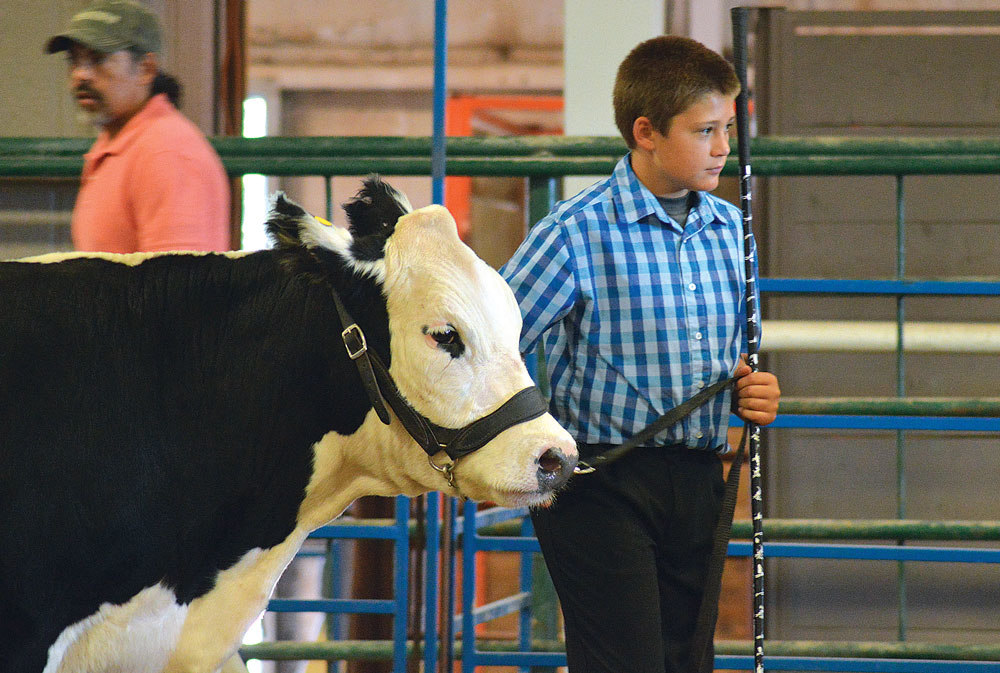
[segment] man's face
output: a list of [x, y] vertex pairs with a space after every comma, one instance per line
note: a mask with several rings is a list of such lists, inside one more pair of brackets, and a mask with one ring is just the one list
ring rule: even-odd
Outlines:
[[152, 79], [144, 58], [136, 61], [130, 51], [122, 50], [110, 53], [99, 52], [75, 43], [67, 53], [70, 88], [79, 106], [84, 110], [93, 114], [95, 123], [105, 128], [113, 135], [137, 112], [143, 107], [149, 94]]

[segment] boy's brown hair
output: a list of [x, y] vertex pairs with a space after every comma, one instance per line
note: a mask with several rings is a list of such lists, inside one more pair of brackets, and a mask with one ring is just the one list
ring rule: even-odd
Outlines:
[[703, 96], [710, 93], [734, 95], [739, 92], [740, 84], [733, 68], [723, 57], [693, 39], [679, 36], [660, 36], [642, 42], [632, 50], [619, 66], [614, 86], [613, 97], [616, 124], [630, 149], [636, 146], [633, 130], [634, 121], [641, 116], [647, 117], [658, 132], [665, 135], [674, 116], [683, 112]]

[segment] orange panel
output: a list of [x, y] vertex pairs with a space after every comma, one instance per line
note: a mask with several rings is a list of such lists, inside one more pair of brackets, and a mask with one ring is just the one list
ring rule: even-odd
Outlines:
[[[473, 120], [478, 115], [490, 115], [489, 111], [498, 109], [558, 111], [563, 109], [563, 98], [553, 96], [473, 96], [457, 95], [449, 98], [446, 103], [445, 134], [452, 137], [472, 136]], [[470, 228], [471, 194], [472, 179], [467, 176], [451, 176], [445, 178], [445, 204], [457, 222], [459, 234], [464, 240], [467, 236]], [[514, 125], [504, 124], [515, 135], [524, 131]]]

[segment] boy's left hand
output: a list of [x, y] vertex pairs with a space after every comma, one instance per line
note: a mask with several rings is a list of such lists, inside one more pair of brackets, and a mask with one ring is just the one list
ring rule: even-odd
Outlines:
[[732, 410], [741, 418], [761, 426], [768, 425], [776, 419], [781, 394], [776, 376], [768, 372], [761, 371], [753, 372], [745, 360], [745, 355], [741, 355], [741, 360], [733, 374], [737, 378]]

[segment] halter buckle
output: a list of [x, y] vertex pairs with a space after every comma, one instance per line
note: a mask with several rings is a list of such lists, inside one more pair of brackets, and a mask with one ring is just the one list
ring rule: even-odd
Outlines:
[[355, 322], [342, 331], [341, 336], [350, 359], [356, 360], [365, 354], [367, 350], [366, 340], [363, 332]]

